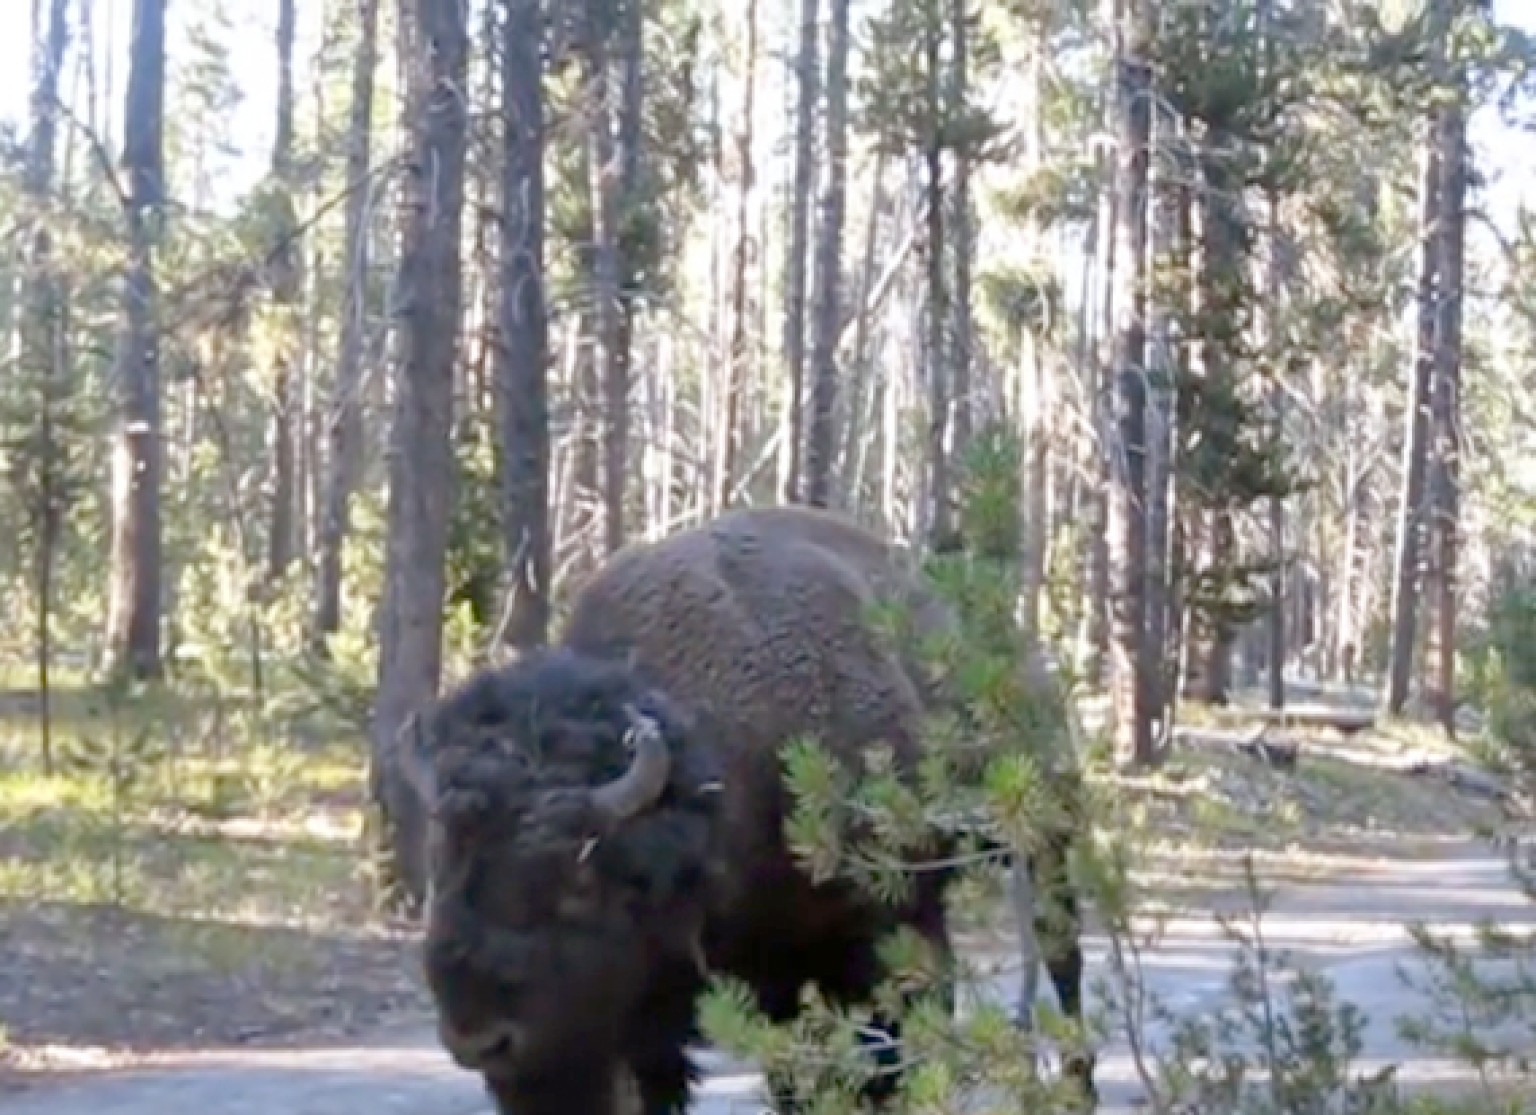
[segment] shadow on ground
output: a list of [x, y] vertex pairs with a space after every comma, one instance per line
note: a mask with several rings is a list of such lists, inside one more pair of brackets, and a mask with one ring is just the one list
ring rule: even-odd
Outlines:
[[203, 1049], [271, 1043], [302, 1033], [307, 1037], [361, 1033], [402, 1012], [424, 1009], [416, 951], [407, 933], [378, 930], [353, 934], [131, 912], [106, 906], [0, 901], [0, 1024], [5, 1028], [0, 1063], [14, 1072], [48, 1068], [49, 1051], [61, 1048], [128, 1054], [152, 1050]]

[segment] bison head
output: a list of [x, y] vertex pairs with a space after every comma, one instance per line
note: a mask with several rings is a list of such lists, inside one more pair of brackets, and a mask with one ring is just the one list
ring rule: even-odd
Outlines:
[[428, 841], [429, 883], [424, 956], [427, 979], [438, 1008], [442, 1041], [459, 1065], [483, 1071], [496, 1095], [546, 1096], [519, 1104], [527, 1109], [576, 1109], [567, 1087], [605, 1073], [637, 1022], [648, 988], [678, 965], [696, 965], [707, 898], [713, 825], [720, 784], [708, 751], [698, 744], [680, 713], [625, 666], [555, 650], [479, 676], [402, 730], [401, 769], [430, 814]]

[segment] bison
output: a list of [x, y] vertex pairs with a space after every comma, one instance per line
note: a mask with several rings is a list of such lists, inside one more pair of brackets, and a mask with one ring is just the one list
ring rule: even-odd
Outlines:
[[[618, 552], [578, 593], [559, 645], [475, 676], [402, 729], [398, 768], [428, 814], [424, 966], [438, 1013], [441, 1042], [460, 1066], [480, 1071], [500, 1111], [520, 1115], [611, 1115], [637, 1099], [645, 1115], [685, 1112], [696, 1071], [685, 1048], [698, 1037], [694, 1005], [711, 972], [744, 979], [769, 1017], [792, 1019], [808, 982], [834, 1002], [868, 1002], [882, 974], [876, 945], [892, 929], [907, 925], [948, 957], [944, 871], [921, 871], [900, 905], [878, 903], [851, 881], [813, 882], [786, 846], [781, 748], [791, 738], [812, 734], [845, 761], [877, 741], [889, 745], [898, 768], [911, 773], [919, 757], [921, 721], [945, 696], [908, 653], [889, 649], [867, 623], [866, 607], [880, 599], [905, 601], [919, 629], [933, 630], [954, 620], [890, 545], [841, 517], [803, 507], [729, 512], [700, 527]], [[1047, 951], [1046, 964], [1065, 1012], [1080, 1016], [1082, 965], [1075, 928]], [[1065, 831], [1050, 843], [1049, 867], [1054, 885], [1064, 886]], [[1091, 1094], [1091, 1066], [1085, 1057], [1069, 1065]]]

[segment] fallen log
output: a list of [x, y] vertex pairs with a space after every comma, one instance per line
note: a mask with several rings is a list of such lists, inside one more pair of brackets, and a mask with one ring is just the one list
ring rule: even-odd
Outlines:
[[1347, 736], [1374, 728], [1378, 717], [1374, 710], [1362, 708], [1335, 708], [1312, 706], [1302, 706], [1278, 710], [1270, 709], [1261, 710], [1260, 714], [1270, 723], [1288, 727], [1307, 729], [1330, 729]]

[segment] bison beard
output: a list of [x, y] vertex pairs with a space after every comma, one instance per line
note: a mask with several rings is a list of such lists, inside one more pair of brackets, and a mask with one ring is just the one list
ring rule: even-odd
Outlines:
[[[869, 1002], [881, 976], [878, 942], [899, 925], [913, 928], [946, 959], [950, 950], [943, 899], [947, 872], [919, 871], [909, 904], [895, 909], [877, 903], [851, 882], [811, 883], [785, 845], [781, 748], [797, 735], [814, 734], [846, 761], [874, 742], [889, 743], [903, 769], [912, 770], [918, 753], [918, 721], [929, 693], [910, 667], [876, 644], [863, 611], [873, 596], [905, 582], [876, 538], [823, 512], [770, 509], [729, 514], [701, 528], [619, 554], [578, 593], [562, 647], [477, 676], [403, 729], [395, 767], [429, 812], [425, 966], [445, 1046], [460, 1065], [480, 1071], [501, 1112], [519, 1115], [617, 1115], [633, 1085], [645, 1115], [683, 1113], [696, 1072], [685, 1051], [698, 1036], [694, 1008], [708, 970], [744, 979], [770, 1018], [791, 1019], [807, 981], [836, 1003]], [[1082, 957], [1073, 934], [1046, 962], [1067, 1014], [1078, 1015]], [[895, 1083], [888, 1075], [869, 1088], [878, 1097]], [[1091, 1095], [1089, 1068], [1076, 1066]]]

